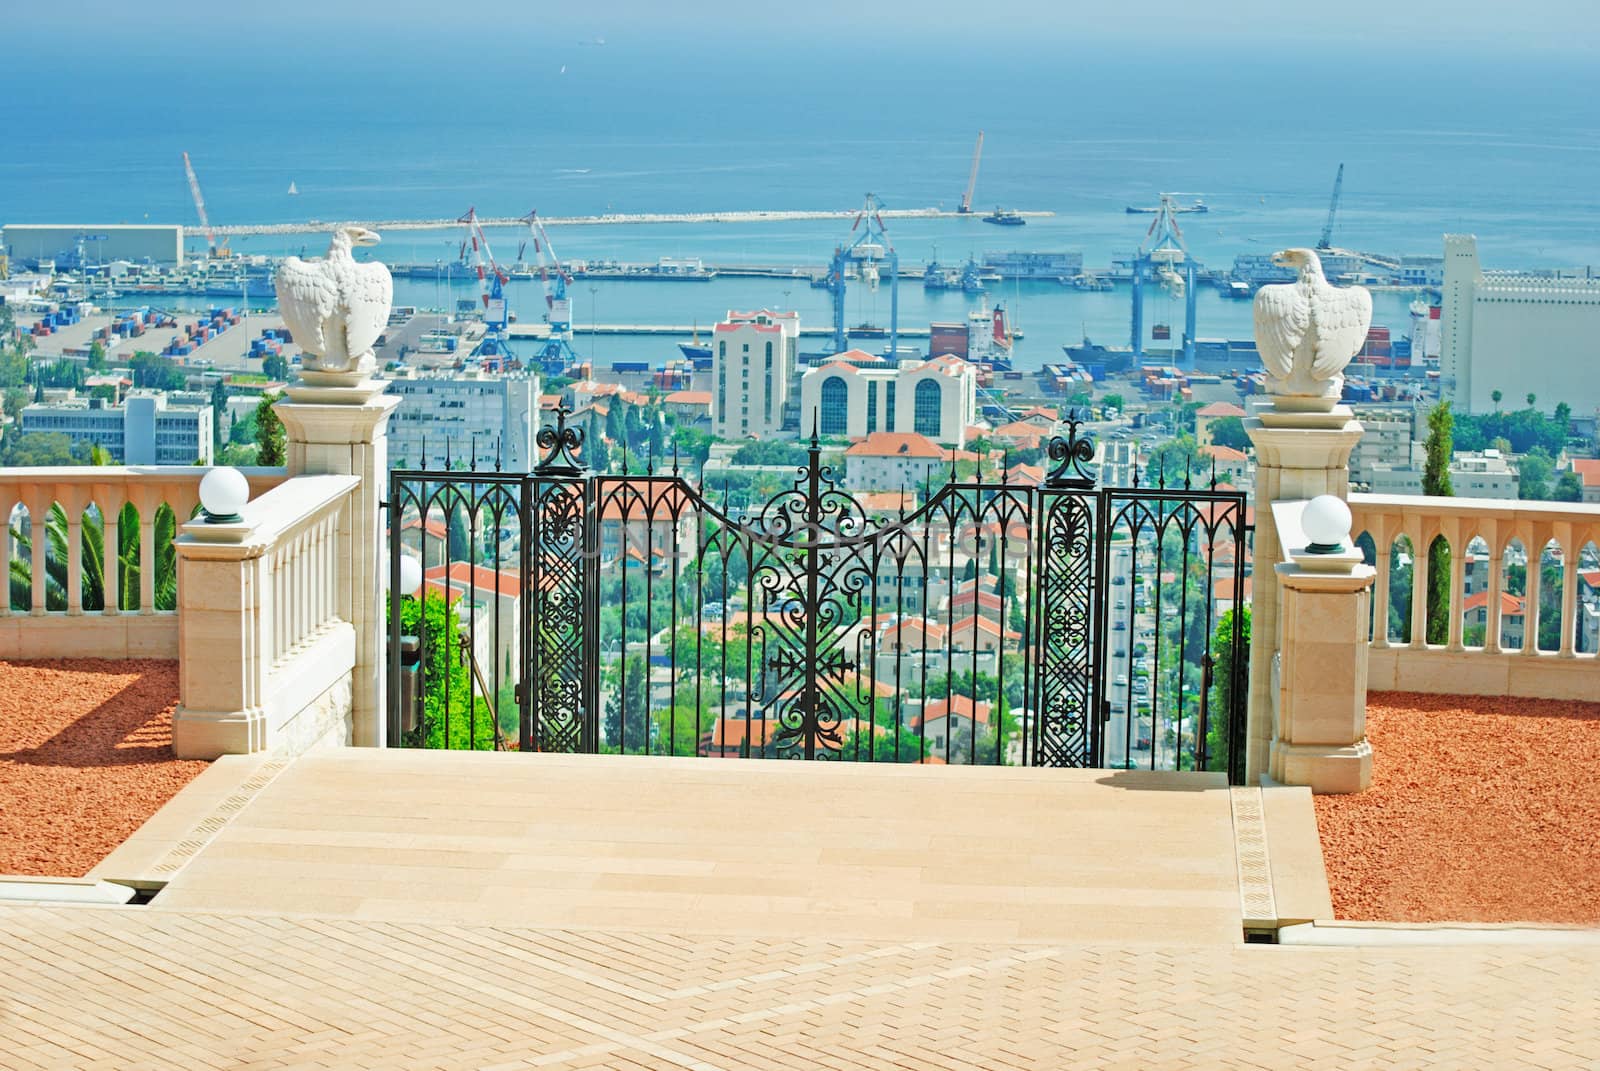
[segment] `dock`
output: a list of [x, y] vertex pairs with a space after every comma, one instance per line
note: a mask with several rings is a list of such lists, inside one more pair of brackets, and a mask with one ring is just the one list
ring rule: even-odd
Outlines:
[[[704, 326], [657, 324], [603, 324], [583, 326], [574, 323], [572, 330], [574, 335], [613, 336], [675, 336], [690, 337], [698, 330], [704, 330]], [[541, 340], [550, 336], [548, 323], [512, 323], [506, 331], [510, 340], [525, 339]], [[900, 327], [899, 338], [931, 338], [930, 328], [926, 326]], [[801, 326], [799, 334], [806, 337], [831, 337], [833, 333], [831, 326]], [[882, 334], [863, 335], [847, 327], [847, 333], [858, 339], [888, 339], [888, 328], [882, 328]], [[1012, 332], [1012, 338], [1024, 338], [1024, 332], [1019, 329]]]
[[[741, 224], [817, 220], [849, 220], [861, 214], [859, 207], [846, 210], [742, 210], [690, 213], [612, 213], [582, 216], [539, 216], [545, 226], [589, 226], [667, 224]], [[330, 221], [310, 220], [302, 223], [223, 225], [214, 228], [217, 235], [236, 236], [287, 235], [328, 232], [336, 223]], [[356, 221], [357, 225], [380, 232], [394, 231], [459, 230], [463, 225], [460, 219], [404, 219]], [[980, 219], [975, 215], [932, 207], [905, 209], [882, 209], [879, 213], [884, 219], [930, 219], [961, 218]], [[518, 228], [528, 226], [524, 217], [479, 218], [483, 228]], [[1024, 218], [1051, 218], [1056, 213], [1046, 210], [1028, 210], [1015, 213]]]

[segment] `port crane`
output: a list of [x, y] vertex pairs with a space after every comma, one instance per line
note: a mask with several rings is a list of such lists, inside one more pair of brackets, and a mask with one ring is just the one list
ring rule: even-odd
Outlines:
[[[1138, 251], [1131, 262], [1132, 275], [1131, 345], [1135, 361], [1144, 356], [1143, 337], [1144, 288], [1147, 283], [1161, 282], [1173, 293], [1181, 293], [1185, 300], [1185, 327], [1183, 341], [1183, 361], [1192, 366], [1195, 355], [1196, 309], [1197, 292], [1195, 263], [1186, 248], [1177, 218], [1180, 209], [1173, 194], [1162, 193], [1156, 214]], [[1182, 275], [1176, 269], [1182, 264]]]
[[528, 223], [547, 308], [545, 318], [549, 326], [549, 335], [534, 357], [546, 375], [559, 375], [572, 365], [579, 363], [580, 359], [572, 344], [573, 333], [570, 301], [567, 291], [572, 278], [557, 256], [542, 222], [534, 210], [521, 219]]
[[486, 331], [483, 339], [472, 352], [471, 356], [485, 359], [486, 364], [502, 367], [512, 356], [506, 337], [509, 315], [504, 289], [509, 277], [496, 261], [473, 206], [457, 221], [467, 228], [461, 244], [460, 259], [465, 264], [469, 248], [472, 254], [472, 266], [480, 285], [480, 297]]
[[1341, 161], [1338, 167], [1327, 219], [1316, 247], [1318, 251], [1326, 251], [1331, 249], [1331, 243], [1337, 212], [1341, 200], [1344, 165]]
[[845, 352], [850, 346], [845, 324], [846, 269], [852, 263], [858, 264], [858, 275], [875, 290], [880, 277], [879, 262], [886, 261], [890, 271], [891, 307], [889, 357], [897, 356], [898, 328], [898, 255], [889, 239], [879, 211], [880, 206], [874, 194], [865, 194], [865, 204], [852, 225], [852, 239], [836, 248], [825, 281], [825, 287], [831, 295], [833, 307], [833, 344], [835, 353]]
[[214, 229], [210, 223], [198, 179], [188, 154], [185, 150], [182, 155], [187, 180], [200, 223], [207, 240], [208, 257], [226, 257], [230, 255], [230, 251], [226, 244], [218, 246]]
[[977, 139], [973, 155], [968, 181], [958, 210], [958, 214], [972, 214], [971, 204], [980, 162], [984, 138], [984, 131], [980, 130]]

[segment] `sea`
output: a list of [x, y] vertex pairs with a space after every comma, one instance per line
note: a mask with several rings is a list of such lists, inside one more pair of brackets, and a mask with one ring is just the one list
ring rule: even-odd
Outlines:
[[[1488, 268], [1577, 268], [1599, 264], [1600, 67], [1576, 57], [1456, 56], [1418, 41], [1390, 41], [1332, 56], [1313, 48], [1231, 52], [1225, 43], [1116, 50], [1007, 44], [897, 47], [893, 28], [861, 40], [734, 49], [614, 33], [532, 47], [487, 35], [467, 48], [381, 35], [346, 51], [330, 40], [301, 48], [154, 38], [124, 63], [101, 63], [77, 41], [26, 51], [8, 83], [6, 152], [0, 155], [0, 222], [196, 224], [180, 154], [191, 155], [217, 224], [458, 217], [472, 207], [486, 217], [856, 208], [869, 190], [888, 208], [955, 207], [965, 186], [975, 137], [986, 133], [973, 207], [1055, 212], [1010, 229], [973, 218], [888, 221], [901, 266], [900, 324], [961, 319], [981, 302], [1003, 305], [1022, 332], [1016, 363], [1034, 368], [1086, 337], [1109, 345], [1128, 343], [1130, 292], [1080, 293], [1052, 283], [994, 283], [985, 296], [924, 291], [917, 276], [931, 258], [949, 266], [994, 250], [1080, 251], [1091, 270], [1136, 251], [1152, 218], [1124, 212], [1170, 193], [1207, 202], [1210, 212], [1180, 217], [1187, 249], [1206, 267], [1318, 240], [1338, 165], [1346, 167], [1333, 243], [1370, 252], [1439, 254], [1444, 232], [1475, 233]], [[822, 264], [851, 233], [849, 220], [554, 227], [551, 240], [565, 259]], [[707, 283], [578, 281], [571, 292], [576, 323], [678, 323], [706, 329], [731, 308], [798, 308], [804, 325], [830, 322], [828, 295], [801, 280], [733, 279]], [[460, 256], [461, 231], [391, 231], [375, 253], [391, 263], [436, 263]], [[1250, 306], [1201, 288], [1197, 336], [1249, 338]], [[676, 357], [675, 339], [598, 337], [579, 346], [601, 362]], [[304, 233], [232, 239], [238, 253], [321, 252], [322, 226]], [[396, 302], [448, 309], [475, 289], [400, 280]], [[888, 323], [891, 288], [850, 287], [846, 322]], [[1374, 321], [1404, 335], [1414, 294], [1377, 293]], [[1183, 329], [1182, 298], [1158, 289], [1147, 300], [1145, 323]], [[498, 260], [534, 259], [525, 228], [489, 232]], [[544, 312], [539, 282], [511, 284], [511, 308], [525, 321]]]

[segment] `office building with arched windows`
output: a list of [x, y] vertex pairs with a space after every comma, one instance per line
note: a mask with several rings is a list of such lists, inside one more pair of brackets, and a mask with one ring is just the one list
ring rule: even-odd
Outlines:
[[824, 437], [862, 438], [878, 432], [913, 433], [945, 445], [962, 445], [977, 419], [976, 397], [977, 373], [973, 365], [949, 354], [925, 361], [903, 363], [897, 366], [852, 350], [806, 372], [801, 381], [801, 431], [804, 436], [815, 425]]

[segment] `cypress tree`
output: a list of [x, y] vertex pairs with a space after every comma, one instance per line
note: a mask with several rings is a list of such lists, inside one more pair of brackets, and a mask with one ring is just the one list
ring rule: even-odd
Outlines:
[[[1453, 449], [1453, 417], [1449, 401], [1441, 401], [1430, 412], [1428, 417], [1429, 433], [1425, 444], [1426, 458], [1423, 480], [1423, 491], [1426, 496], [1453, 497], [1449, 468]], [[1442, 537], [1437, 537], [1429, 549], [1426, 599], [1426, 641], [1431, 644], [1442, 644], [1448, 642], [1449, 626], [1449, 590], [1451, 570], [1451, 550]]]

